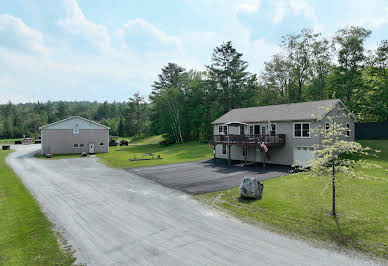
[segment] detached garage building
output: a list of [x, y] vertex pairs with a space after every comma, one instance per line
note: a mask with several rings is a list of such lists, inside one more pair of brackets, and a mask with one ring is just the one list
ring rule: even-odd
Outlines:
[[109, 127], [100, 124], [78, 116], [75, 116], [40, 127], [41, 133], [41, 154], [65, 154], [80, 153], [84, 152], [89, 153], [100, 153], [109, 152]]

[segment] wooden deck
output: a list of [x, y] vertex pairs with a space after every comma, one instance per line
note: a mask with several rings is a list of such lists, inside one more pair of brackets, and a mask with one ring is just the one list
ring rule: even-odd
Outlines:
[[214, 135], [214, 145], [221, 144], [233, 145], [250, 146], [259, 146], [258, 141], [264, 142], [267, 147], [279, 147], [284, 145], [286, 137], [285, 134], [270, 134], [266, 135]]

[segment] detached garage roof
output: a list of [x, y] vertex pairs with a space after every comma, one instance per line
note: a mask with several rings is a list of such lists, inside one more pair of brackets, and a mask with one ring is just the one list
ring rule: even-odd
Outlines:
[[106, 126], [79, 116], [74, 116], [66, 119], [55, 122], [41, 127], [38, 129], [76, 129], [74, 128], [81, 129], [110, 129], [110, 128]]
[[326, 100], [307, 102], [277, 105], [254, 107], [235, 109], [233, 109], [216, 120], [211, 124], [222, 124], [234, 121], [238, 121], [244, 123], [251, 122], [255, 122], [280, 121], [307, 120], [314, 120], [320, 117], [324, 117], [327, 113], [339, 103], [340, 103], [346, 108], [340, 99], [332, 99], [330, 100]]

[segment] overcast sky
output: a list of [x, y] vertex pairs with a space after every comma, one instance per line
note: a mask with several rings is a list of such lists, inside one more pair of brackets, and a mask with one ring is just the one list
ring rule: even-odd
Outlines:
[[315, 1], [299, 0], [271, 1], [195, 0], [167, 1], [125, 0], [104, 1], [92, 0], [3, 0], [0, 4], [0, 103], [58, 100], [124, 101], [138, 90], [144, 97], [148, 95], [160, 69], [169, 62], [174, 62], [188, 68], [202, 70], [210, 61], [212, 49], [223, 42], [231, 40], [238, 51], [242, 52], [251, 72], [259, 73], [264, 63], [276, 50], [282, 35], [296, 32], [305, 27], [310, 27], [329, 36], [341, 27], [348, 25], [362, 25], [374, 31], [367, 44], [368, 48], [375, 48], [377, 41], [388, 38], [388, 0], [335, 0]]

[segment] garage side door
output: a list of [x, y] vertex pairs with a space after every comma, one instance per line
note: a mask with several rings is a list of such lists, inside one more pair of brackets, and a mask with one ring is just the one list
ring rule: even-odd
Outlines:
[[295, 147], [294, 150], [294, 164], [298, 166], [309, 166], [313, 157], [313, 147]]

